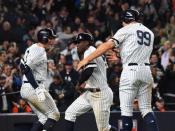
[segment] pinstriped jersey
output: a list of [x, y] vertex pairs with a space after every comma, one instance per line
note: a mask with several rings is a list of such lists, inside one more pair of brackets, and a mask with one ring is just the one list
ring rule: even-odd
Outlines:
[[[103, 89], [107, 87], [108, 87], [106, 75], [106, 68], [107, 68], [105, 59], [101, 56], [97, 58], [92, 61], [85, 66], [85, 69], [89, 67], [95, 67], [93, 72], [89, 79], [85, 82], [86, 84], [85, 88], [98, 88]], [[84, 58], [85, 58], [89, 55], [96, 50], [96, 48], [92, 46], [90, 46], [84, 53]]]
[[[46, 53], [45, 48], [41, 47], [36, 44], [31, 45], [27, 50], [26, 50], [22, 60], [20, 61], [23, 63], [27, 64], [32, 70], [32, 72], [34, 76], [35, 80], [44, 81], [46, 80], [47, 72], [47, 57]], [[23, 81], [27, 80], [27, 79], [24, 74], [23, 79]]]
[[149, 59], [153, 49], [154, 36], [153, 32], [143, 25], [144, 24], [138, 23], [132, 23], [130, 24], [125, 26], [117, 31], [115, 35], [114, 35], [112, 39], [114, 39], [116, 46], [120, 48], [120, 53], [123, 65], [127, 65], [129, 63], [139, 63], [137, 64], [149, 63]]

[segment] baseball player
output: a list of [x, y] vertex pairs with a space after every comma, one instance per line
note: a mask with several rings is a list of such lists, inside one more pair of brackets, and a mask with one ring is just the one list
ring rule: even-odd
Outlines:
[[150, 55], [153, 49], [154, 33], [142, 24], [138, 22], [139, 18], [139, 11], [129, 9], [122, 13], [122, 21], [123, 27], [117, 31], [111, 39], [99, 46], [99, 48], [90, 55], [83, 60], [78, 64], [78, 70], [91, 61], [106, 52], [108, 50], [117, 47], [120, 49], [120, 54], [123, 66], [123, 70], [121, 75], [119, 91], [120, 100], [120, 104], [122, 119], [123, 131], [131, 131], [133, 125], [132, 121], [133, 103], [135, 98], [137, 97], [139, 103], [139, 107], [142, 114], [144, 120], [147, 126], [148, 131], [158, 131], [158, 127], [156, 121], [156, 119], [152, 111], [151, 104], [151, 99], [153, 80], [150, 69], [149, 62]]
[[53, 30], [49, 28], [45, 28], [38, 31], [37, 35], [38, 41], [39, 42], [32, 45], [26, 50], [24, 55], [22, 59], [21, 60], [21, 65], [20, 65], [22, 73], [24, 74], [23, 79], [23, 83], [21, 89], [21, 96], [26, 100], [27, 100], [31, 107], [34, 112], [38, 116], [39, 120], [34, 124], [31, 130], [32, 131], [50, 131], [53, 127], [55, 123], [59, 120], [60, 115], [55, 103], [54, 102], [51, 96], [45, 88], [44, 82], [45, 82], [47, 74], [47, 60], [46, 49], [48, 49], [53, 42], [53, 41], [56, 36], [53, 31]]
[[[74, 129], [74, 122], [76, 121], [76, 117], [81, 115], [82, 114], [87, 112], [92, 109], [93, 109], [95, 115], [98, 131], [108, 131], [112, 127], [109, 125], [109, 121], [110, 109], [113, 99], [113, 95], [112, 90], [108, 87], [106, 75], [106, 65], [102, 57], [98, 57], [84, 67], [79, 80], [78, 88], [76, 89], [81, 89], [85, 91], [68, 107], [68, 108], [65, 113], [66, 127], [66, 131], [73, 131]], [[77, 48], [78, 54], [80, 59], [86, 58], [87, 56], [96, 50], [96, 48], [92, 46], [93, 38], [90, 34], [86, 33], [79, 33], [77, 37], [77, 44], [78, 42]], [[85, 82], [85, 87], [84, 85]]]

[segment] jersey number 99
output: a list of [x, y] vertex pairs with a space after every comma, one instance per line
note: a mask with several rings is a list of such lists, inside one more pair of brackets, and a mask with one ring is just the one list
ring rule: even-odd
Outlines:
[[151, 38], [151, 34], [148, 32], [144, 32], [140, 30], [137, 30], [137, 33], [138, 41], [137, 41], [139, 45], [141, 45], [150, 46]]

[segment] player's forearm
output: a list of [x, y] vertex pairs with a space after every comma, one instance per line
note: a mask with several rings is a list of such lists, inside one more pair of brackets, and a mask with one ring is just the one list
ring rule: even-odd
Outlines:
[[89, 62], [96, 58], [100, 56], [110, 49], [111, 49], [115, 46], [114, 45], [112, 41], [108, 41], [102, 44], [91, 54], [87, 57], [84, 59]]
[[90, 67], [84, 70], [83, 71], [80, 77], [79, 81], [79, 85], [80, 85], [89, 79], [92, 74], [94, 70], [94, 67]]

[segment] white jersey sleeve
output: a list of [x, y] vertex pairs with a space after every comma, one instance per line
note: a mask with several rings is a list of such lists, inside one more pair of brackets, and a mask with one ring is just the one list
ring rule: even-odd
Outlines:
[[[32, 72], [36, 80], [43, 81], [46, 79], [47, 73], [47, 57], [46, 52], [44, 48], [37, 45], [38, 44], [33, 44], [33, 45], [29, 47], [26, 51], [22, 60], [20, 61], [23, 63], [28, 65], [32, 70]], [[27, 80], [26, 79], [24, 74], [23, 80]]]
[[42, 48], [38, 48], [34, 47], [37, 45], [33, 45], [27, 49], [25, 53], [23, 58], [23, 62], [29, 66], [31, 68], [35, 68], [33, 67], [43, 59], [42, 56], [45, 52], [43, 48], [43, 52], [41, 49]]
[[118, 30], [111, 39], [114, 41], [115, 45], [115, 47], [119, 47], [122, 42], [123, 44], [124, 39], [125, 41], [126, 33], [125, 32], [122, 28]]
[[[95, 47], [91, 46], [84, 52], [84, 58], [85, 58], [95, 51], [97, 49]], [[85, 67], [85, 69], [89, 67], [97, 67], [96, 61], [94, 60], [92, 60], [92, 61], [88, 63]]]

